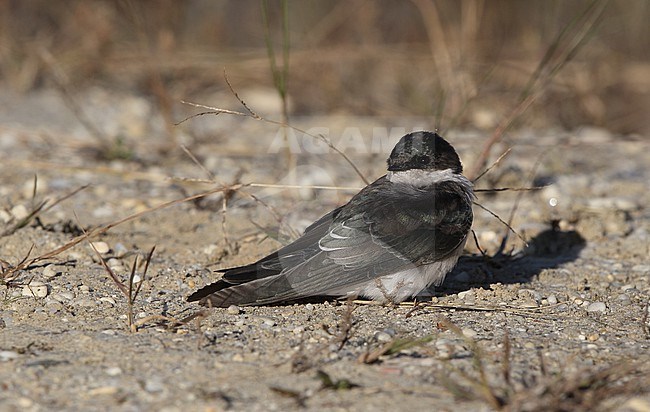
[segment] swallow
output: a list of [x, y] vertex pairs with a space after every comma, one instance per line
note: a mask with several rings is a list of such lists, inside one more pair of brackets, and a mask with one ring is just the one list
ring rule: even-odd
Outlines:
[[386, 174], [364, 188], [345, 204], [331, 211], [306, 228], [301, 237], [258, 261], [249, 265], [220, 270], [224, 274], [221, 279], [197, 291], [188, 297], [188, 302], [199, 301], [203, 306], [216, 307], [281, 304], [311, 297], [353, 297], [397, 303], [415, 296], [431, 286], [440, 286], [462, 253], [473, 221], [472, 203], [474, 199], [473, 183], [462, 175], [462, 164], [453, 146], [435, 132], [420, 131], [404, 135], [391, 152]]

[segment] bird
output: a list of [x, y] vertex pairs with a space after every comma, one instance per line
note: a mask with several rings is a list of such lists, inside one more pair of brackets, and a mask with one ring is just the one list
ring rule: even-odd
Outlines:
[[462, 164], [454, 147], [436, 132], [418, 131], [404, 135], [393, 149], [387, 161], [387, 173], [361, 190], [345, 204], [329, 212], [306, 228], [301, 237], [256, 262], [243, 266], [219, 270], [223, 275], [221, 279], [198, 290], [186, 298], [190, 302], [198, 301], [201, 305], [211, 307], [247, 306], [285, 304], [314, 297], [347, 298], [363, 298], [386, 303], [398, 303], [414, 297], [431, 286], [439, 287], [462, 253], [473, 222], [472, 204], [474, 199], [473, 184], [462, 173]]

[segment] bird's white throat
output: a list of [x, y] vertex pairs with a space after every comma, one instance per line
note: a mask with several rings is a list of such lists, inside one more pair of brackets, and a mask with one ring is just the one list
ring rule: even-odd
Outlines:
[[450, 181], [458, 183], [464, 186], [468, 185], [471, 187], [472, 185], [470, 181], [462, 175], [454, 173], [452, 169], [436, 170], [410, 169], [411, 170], [399, 171], [390, 171], [387, 173], [387, 177], [390, 182], [395, 183], [406, 184], [419, 187], [427, 186], [446, 181]]

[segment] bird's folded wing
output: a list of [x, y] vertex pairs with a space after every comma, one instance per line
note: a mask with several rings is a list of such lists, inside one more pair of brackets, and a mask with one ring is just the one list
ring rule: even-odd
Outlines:
[[464, 241], [472, 221], [471, 207], [456, 193], [439, 190], [419, 197], [420, 202], [412, 201], [406, 209], [401, 202], [386, 202], [369, 209], [351, 204], [350, 213], [341, 213], [330, 226], [329, 230], [319, 241], [320, 252], [301, 264], [284, 270], [279, 274], [264, 280], [245, 284], [235, 287], [257, 296], [254, 304], [266, 304], [316, 295], [340, 295], [342, 291], [351, 290], [374, 279], [403, 270], [444, 259]]

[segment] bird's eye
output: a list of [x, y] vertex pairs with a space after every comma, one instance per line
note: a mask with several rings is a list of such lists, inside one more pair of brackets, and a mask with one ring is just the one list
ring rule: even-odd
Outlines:
[[428, 164], [430, 160], [428, 156], [418, 156], [418, 157], [416, 160], [418, 164], [423, 166]]

